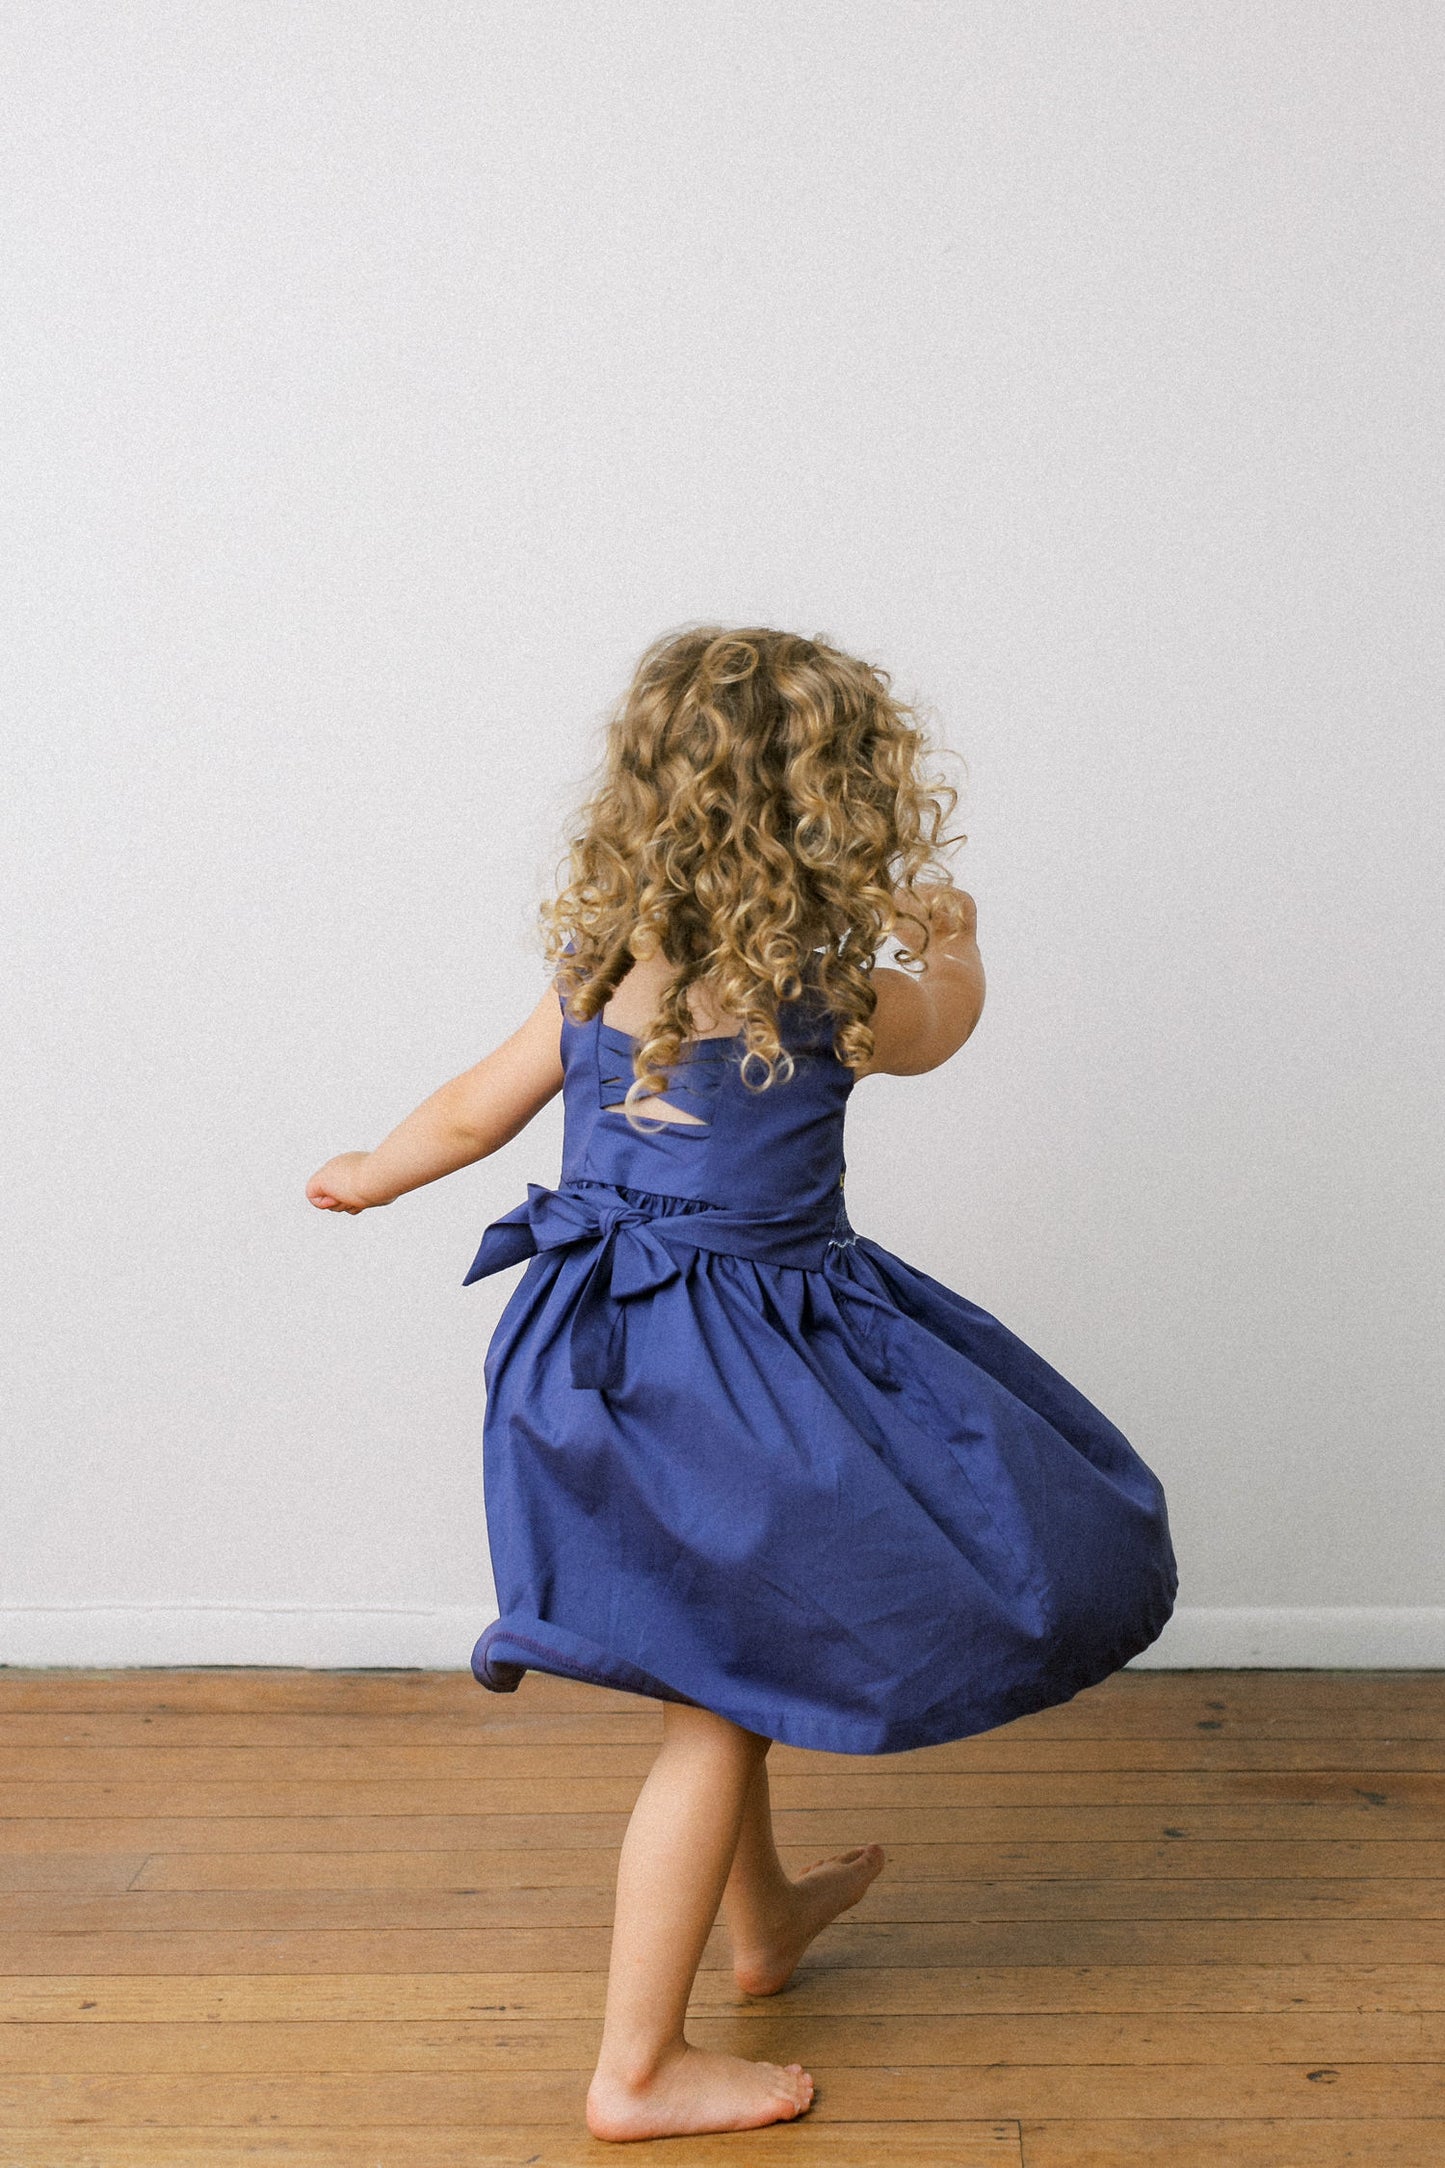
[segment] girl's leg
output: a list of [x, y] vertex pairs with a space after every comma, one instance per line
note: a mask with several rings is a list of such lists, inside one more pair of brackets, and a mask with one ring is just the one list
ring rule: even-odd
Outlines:
[[812, 2080], [797, 2064], [784, 2067], [698, 2050], [683, 2037], [686, 2007], [697, 1967], [729, 1873], [753, 1771], [767, 1752], [767, 1741], [702, 1708], [665, 1703], [663, 1744], [634, 1809], [620, 1854], [606, 2012], [598, 2065], [588, 2093], [587, 2120], [594, 2137], [618, 2140], [756, 2127], [800, 2115], [812, 2102]]
[[741, 1989], [756, 1996], [776, 1993], [786, 1984], [808, 1944], [838, 1913], [856, 1903], [884, 1864], [885, 1855], [878, 1844], [864, 1845], [814, 1864], [795, 1880], [788, 1876], [777, 1854], [772, 1824], [766, 1757], [756, 1760], [746, 1798], [736, 1850], [721, 1906], [733, 1947], [735, 1976]]

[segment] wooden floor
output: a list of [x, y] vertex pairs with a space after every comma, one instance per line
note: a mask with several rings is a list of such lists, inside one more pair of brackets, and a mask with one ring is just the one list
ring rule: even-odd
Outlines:
[[0, 1671], [0, 1895], [7, 1931], [0, 2075], [0, 2168], [466, 2168], [808, 2162], [839, 2168], [1336, 2168], [1437, 2168], [1445, 2153], [1445, 1674], [1126, 1672], [1064, 1706], [960, 1744], [877, 1760], [773, 1749], [773, 1790], [788, 1863], [877, 1837], [892, 1860], [860, 1906], [817, 1944], [792, 1988], [769, 2003], [739, 1999], [716, 1937], [704, 1961], [689, 2030], [700, 2044], [809, 2065], [818, 2097], [803, 2121], [737, 2136], [613, 2147], [589, 2139], [580, 2112], [601, 2009], [615, 1851], [660, 1724], [655, 1705], [532, 1675], [514, 1697], [486, 1695], [465, 1672]]

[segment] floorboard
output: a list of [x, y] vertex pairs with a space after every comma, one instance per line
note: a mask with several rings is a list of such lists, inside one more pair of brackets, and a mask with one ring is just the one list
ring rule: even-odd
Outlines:
[[[1445, 2168], [1445, 1674], [1125, 1672], [1065, 1704], [973, 1741], [869, 1760], [775, 1749], [773, 1789], [788, 1864], [877, 1836], [891, 1866], [775, 2000], [740, 1999], [715, 1931], [698, 1980], [689, 2029], [700, 2045], [810, 2065], [818, 2095], [807, 2118], [766, 2132], [626, 2147], [628, 2163], [704, 2168], [794, 2160], [837, 2168], [1364, 2168]], [[616, 1848], [659, 1733], [660, 1711], [633, 1698], [530, 1675], [516, 1696], [485, 1696], [467, 1673], [246, 1670], [0, 1672], [0, 2168], [587, 2168], [621, 2154], [588, 2138], [579, 2114], [601, 2015]]]

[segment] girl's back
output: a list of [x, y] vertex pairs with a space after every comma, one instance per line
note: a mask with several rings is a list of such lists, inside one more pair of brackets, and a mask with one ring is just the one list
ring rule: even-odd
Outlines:
[[763, 1088], [751, 1088], [744, 1075], [744, 1045], [737, 1031], [710, 1030], [683, 1043], [663, 1091], [633, 1112], [624, 1103], [633, 1081], [638, 1034], [611, 1020], [621, 1005], [645, 1028], [635, 989], [631, 1000], [576, 1024], [563, 1013], [560, 1025], [565, 1104], [563, 1180], [626, 1184], [664, 1196], [705, 1201], [723, 1209], [788, 1214], [801, 1230], [817, 1228], [825, 1238], [833, 1232], [842, 1180], [844, 1115], [855, 1077], [832, 1050], [833, 1022], [816, 998], [780, 1004], [778, 1028], [792, 1071]]

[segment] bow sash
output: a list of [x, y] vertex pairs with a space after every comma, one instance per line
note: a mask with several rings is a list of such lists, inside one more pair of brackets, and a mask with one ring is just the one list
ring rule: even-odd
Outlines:
[[820, 1268], [837, 1222], [835, 1202], [811, 1217], [735, 1213], [713, 1208], [671, 1213], [645, 1210], [605, 1184], [548, 1189], [530, 1182], [526, 1201], [488, 1226], [463, 1286], [545, 1251], [594, 1244], [595, 1254], [578, 1293], [569, 1339], [573, 1386], [606, 1390], [620, 1384], [622, 1359], [621, 1310], [630, 1299], [665, 1285], [680, 1274], [686, 1251], [699, 1249], [812, 1269]]

